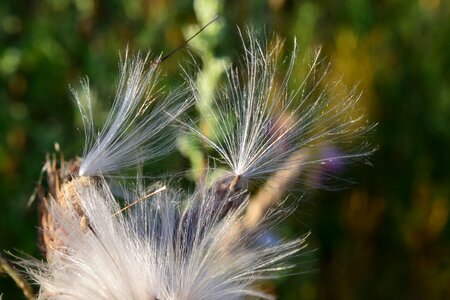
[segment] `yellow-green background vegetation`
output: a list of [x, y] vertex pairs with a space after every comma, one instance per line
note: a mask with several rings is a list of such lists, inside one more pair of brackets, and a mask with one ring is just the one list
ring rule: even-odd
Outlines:
[[[442, 0], [376, 0], [310, 1], [276, 0], [225, 1], [215, 8], [216, 1], [193, 1], [157, 0], [108, 1], [104, 0], [47, 0], [37, 1], [0, 1], [0, 249], [40, 256], [37, 249], [37, 214], [35, 204], [28, 209], [26, 205], [36, 183], [46, 153], [53, 150], [54, 142], [59, 142], [67, 157], [81, 154], [83, 140], [80, 117], [71, 97], [69, 85], [76, 86], [82, 76], [88, 76], [98, 99], [99, 111], [105, 111], [114, 94], [119, 53], [127, 47], [155, 53], [169, 52], [182, 43], [193, 25], [202, 24], [211, 11], [220, 11], [221, 19], [214, 35], [206, 32], [192, 48], [201, 48], [201, 41], [206, 41], [205, 50], [214, 57], [234, 59], [241, 50], [236, 26], [251, 25], [268, 33], [276, 32], [290, 42], [294, 35], [298, 37], [301, 51], [320, 45], [343, 82], [352, 85], [358, 82], [358, 90], [363, 92], [361, 103], [372, 121], [380, 123], [368, 140], [380, 147], [371, 159], [373, 166], [355, 165], [345, 173], [357, 183], [342, 191], [309, 193], [307, 199], [287, 222], [286, 233], [295, 237], [312, 230], [308, 258], [299, 258], [298, 274], [266, 284], [282, 299], [450, 299], [450, 228], [449, 224], [450, 164], [450, 2]], [[162, 65], [171, 86], [181, 79], [179, 69], [187, 55], [182, 50]], [[21, 293], [10, 279], [3, 275], [0, 279], [0, 291], [5, 299], [21, 299]], [[163, 169], [189, 168], [187, 159], [177, 158], [167, 162]]]

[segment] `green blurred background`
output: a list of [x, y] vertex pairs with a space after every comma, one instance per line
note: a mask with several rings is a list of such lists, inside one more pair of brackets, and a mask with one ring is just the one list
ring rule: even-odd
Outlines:
[[[219, 12], [222, 17], [213, 34], [206, 32], [191, 46], [200, 54], [202, 47], [213, 57], [233, 60], [239, 52], [240, 44], [236, 26], [252, 25], [269, 33], [275, 32], [290, 41], [294, 35], [298, 37], [301, 51], [320, 45], [344, 83], [357, 85], [363, 93], [361, 102], [367, 111], [369, 119], [380, 124], [368, 140], [381, 148], [372, 156], [373, 167], [355, 166], [348, 173], [357, 183], [340, 192], [314, 192], [288, 221], [288, 229], [295, 237], [311, 229], [310, 254], [299, 262], [310, 261], [306, 270], [300, 265], [297, 275], [284, 278], [268, 285], [280, 299], [450, 299], [450, 227], [449, 222], [450, 170], [450, 2], [445, 0], [311, 1], [278, 0], [224, 1], [217, 7], [217, 1], [157, 0], [110, 1], [92, 0], [54, 0], [32, 1], [0, 1], [0, 249], [37, 256], [37, 214], [35, 205], [27, 209], [26, 204], [36, 184], [46, 153], [53, 150], [54, 142], [59, 142], [67, 158], [81, 153], [83, 139], [80, 119], [69, 90], [69, 85], [77, 86], [81, 77], [88, 76], [95, 93], [105, 101], [98, 101], [99, 111], [105, 110], [114, 92], [117, 73], [118, 54], [127, 47], [157, 53], [171, 51], [184, 41], [186, 36], [214, 12]], [[180, 78], [179, 67], [187, 54], [182, 51], [161, 66], [174, 86]], [[0, 291], [5, 299], [22, 299], [21, 293], [7, 276], [0, 276]], [[170, 162], [180, 170], [190, 166], [186, 159], [178, 158]]]

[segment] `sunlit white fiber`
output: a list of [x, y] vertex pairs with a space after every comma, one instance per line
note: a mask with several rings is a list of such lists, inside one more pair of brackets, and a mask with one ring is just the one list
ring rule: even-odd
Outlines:
[[247, 200], [244, 195], [235, 195], [231, 197], [243, 197], [243, 204], [235, 210], [226, 210], [227, 199], [219, 199], [214, 189], [201, 189], [189, 198], [186, 203], [182, 203], [183, 195], [173, 192], [162, 192], [124, 213], [113, 216], [120, 208], [104, 182], [75, 187], [79, 205], [89, 221], [89, 227], [80, 226], [79, 210], [69, 204], [67, 210], [53, 204], [51, 210], [63, 247], [55, 250], [51, 264], [38, 261], [25, 263], [29, 272], [40, 288], [39, 299], [135, 299], [186, 300], [242, 299], [246, 296], [253, 295], [263, 299], [271, 299], [269, 295], [255, 288], [254, 283], [279, 271], [285, 259], [299, 252], [304, 246], [304, 239], [273, 245], [261, 245], [258, 241], [264, 230], [257, 234], [239, 230]]
[[[264, 45], [252, 37], [255, 32], [249, 32], [244, 43], [244, 53], [240, 65], [232, 67], [227, 73], [227, 86], [220, 90], [210, 113], [217, 127], [211, 129], [212, 133], [209, 138], [195, 128], [190, 128], [207, 141], [218, 153], [221, 159], [231, 168], [234, 175], [249, 178], [264, 178], [281, 169], [336, 161], [340, 162], [366, 156], [374, 151], [361, 146], [356, 139], [370, 129], [362, 114], [357, 112], [356, 103], [359, 97], [353, 90], [349, 93], [338, 89], [340, 83], [330, 83], [325, 79], [330, 68], [319, 61], [320, 51], [315, 54], [304, 77], [299, 81], [294, 78], [294, 69], [298, 59], [295, 39], [293, 51], [280, 66], [280, 57], [282, 50], [282, 43], [278, 40], [272, 44]], [[343, 149], [335, 155], [322, 157], [316, 153], [322, 146], [335, 144]], [[196, 90], [197, 101], [203, 101], [203, 96]]]
[[80, 110], [85, 130], [85, 145], [79, 173], [82, 176], [96, 175], [100, 174], [107, 175], [134, 166], [139, 163], [167, 154], [172, 147], [171, 134], [168, 125], [184, 111], [192, 103], [188, 94], [182, 89], [166, 94], [158, 87], [158, 61], [150, 63], [148, 56], [144, 57], [138, 55], [131, 59], [126, 54], [120, 70], [121, 76], [116, 95], [110, 112], [100, 132], [96, 133], [94, 125], [88, 81], [83, 82], [83, 93], [74, 92], [75, 98]]

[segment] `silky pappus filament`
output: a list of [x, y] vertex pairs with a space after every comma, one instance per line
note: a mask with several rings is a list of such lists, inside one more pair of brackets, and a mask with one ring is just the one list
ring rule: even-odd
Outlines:
[[[38, 299], [148, 299], [171, 300], [212, 299], [243, 299], [248, 296], [273, 299], [272, 295], [259, 288], [257, 283], [280, 275], [294, 267], [288, 259], [302, 254], [309, 233], [290, 241], [280, 238], [271, 243], [267, 237], [297, 204], [285, 205], [285, 195], [304, 181], [316, 187], [325, 186], [335, 166], [367, 157], [375, 150], [364, 142], [364, 135], [373, 128], [358, 108], [359, 95], [352, 89], [341, 89], [338, 83], [328, 81], [329, 65], [322, 64], [319, 51], [314, 54], [302, 78], [291, 82], [298, 59], [295, 40], [293, 51], [285, 56], [280, 38], [265, 44], [256, 38], [253, 31], [242, 34], [243, 48], [240, 62], [227, 68], [225, 81], [214, 96], [204, 94], [197, 84], [200, 74], [186, 76], [185, 84], [169, 91], [159, 86], [159, 63], [166, 57], [153, 59], [148, 55], [123, 56], [120, 65], [120, 79], [110, 112], [99, 132], [94, 125], [91, 95], [87, 79], [82, 82], [82, 88], [73, 92], [84, 124], [85, 144], [82, 158], [67, 161], [48, 156], [45, 164], [46, 184], [37, 188], [40, 205], [41, 245], [46, 261], [25, 260], [22, 264], [39, 288]], [[122, 208], [111, 190], [111, 182], [125, 171], [167, 155], [176, 144], [177, 138], [185, 132], [199, 140], [211, 150], [214, 160], [204, 155], [206, 161], [220, 162], [220, 171], [216, 164], [207, 164], [193, 191], [186, 191], [163, 184], [145, 186], [137, 175], [135, 188], [126, 191], [131, 195]], [[192, 105], [209, 103], [208, 112], [210, 127], [207, 133], [184, 114]], [[258, 183], [257, 191], [250, 194], [248, 186]]]

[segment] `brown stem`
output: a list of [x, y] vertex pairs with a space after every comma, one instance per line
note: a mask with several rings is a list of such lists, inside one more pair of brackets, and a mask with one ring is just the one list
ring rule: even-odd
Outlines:
[[255, 229], [269, 209], [277, 205], [283, 198], [289, 188], [298, 177], [302, 169], [300, 161], [305, 159], [305, 152], [298, 152], [293, 154], [285, 164], [287, 167], [280, 170], [270, 177], [262, 188], [261, 188], [256, 195], [252, 197], [248, 206], [244, 222], [245, 229]]
[[24, 277], [19, 274], [9, 263], [5, 258], [0, 255], [0, 272], [4, 272], [10, 276], [15, 282], [17, 286], [21, 289], [25, 297], [30, 300], [34, 300], [35, 298], [33, 289], [31, 287]]

